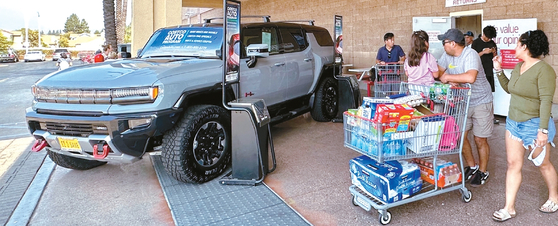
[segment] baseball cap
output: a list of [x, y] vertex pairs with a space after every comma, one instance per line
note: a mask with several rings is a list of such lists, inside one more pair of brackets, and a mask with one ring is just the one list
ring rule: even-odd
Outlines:
[[469, 36], [474, 37], [474, 35], [472, 31], [466, 31], [468, 32], [464, 33], [464, 36]]
[[454, 41], [457, 42], [464, 42], [464, 37], [463, 33], [459, 30], [454, 28], [450, 29], [443, 35], [438, 35], [438, 39], [442, 41], [447, 39], [448, 40]]

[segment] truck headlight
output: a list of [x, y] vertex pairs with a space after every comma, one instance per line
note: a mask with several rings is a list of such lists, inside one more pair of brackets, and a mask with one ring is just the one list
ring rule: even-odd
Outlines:
[[129, 88], [115, 89], [111, 90], [112, 103], [117, 103], [138, 102], [153, 102], [157, 97], [159, 93], [159, 87], [141, 87], [139, 88]]
[[127, 88], [105, 89], [67, 89], [49, 88], [34, 86], [32, 88], [32, 93], [36, 100], [40, 102], [50, 102], [76, 104], [111, 104], [116, 103], [120, 104], [148, 102], [154, 102], [161, 92], [159, 86], [149, 87], [135, 87]]

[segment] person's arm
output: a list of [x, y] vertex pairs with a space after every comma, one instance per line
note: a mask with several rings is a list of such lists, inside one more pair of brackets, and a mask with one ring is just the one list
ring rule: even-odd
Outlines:
[[479, 72], [475, 69], [471, 69], [461, 74], [447, 74], [445, 71], [441, 74], [440, 79], [443, 83], [474, 83]]
[[401, 64], [403, 64], [405, 62], [406, 56], [402, 48], [398, 45], [397, 45], [400, 52], [399, 61], [396, 63]]
[[376, 64], [385, 64], [384, 60], [383, 62], [382, 59], [382, 48], [384, 47], [380, 47], [378, 50], [376, 60]]
[[496, 72], [495, 74], [497, 75], [499, 83], [504, 91], [509, 94], [508, 88], [509, 80], [506, 75], [505, 75], [501, 66], [501, 61], [502, 61], [501, 57], [497, 56], [496, 55], [493, 59], [493, 67]]
[[403, 57], [400, 57], [400, 59], [398, 63], [399, 64], [403, 64], [405, 61], [406, 57], [405, 56], [401, 56]]
[[555, 92], [556, 84], [556, 74], [554, 70], [550, 66], [546, 66], [539, 72], [538, 77], [538, 90], [540, 102], [539, 112], [540, 116], [540, 121], [539, 128], [548, 129], [548, 124], [551, 116], [552, 100]]

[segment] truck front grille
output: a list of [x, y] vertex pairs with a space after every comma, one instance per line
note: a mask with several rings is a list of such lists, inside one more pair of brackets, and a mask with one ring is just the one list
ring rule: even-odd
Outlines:
[[84, 124], [68, 123], [50, 122], [46, 122], [45, 125], [41, 125], [42, 128], [46, 128], [49, 133], [56, 135], [77, 136], [86, 137], [92, 134], [108, 134], [107, 130], [103, 131], [95, 130], [95, 126], [91, 124]]

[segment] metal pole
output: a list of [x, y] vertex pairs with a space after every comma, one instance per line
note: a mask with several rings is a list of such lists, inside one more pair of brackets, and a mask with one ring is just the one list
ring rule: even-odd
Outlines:
[[38, 18], [37, 22], [38, 20], [38, 46], [40, 50], [42, 48], [41, 41], [41, 33], [40, 20], [40, 16], [39, 12], [37, 12]]

